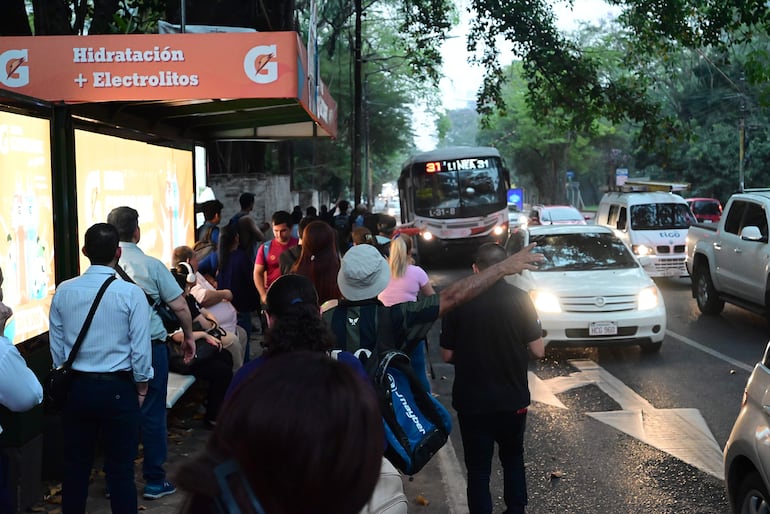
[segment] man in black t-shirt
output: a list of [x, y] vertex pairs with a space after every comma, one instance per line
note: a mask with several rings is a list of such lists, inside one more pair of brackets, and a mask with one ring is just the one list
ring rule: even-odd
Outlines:
[[[524, 513], [527, 499], [523, 449], [526, 414], [530, 399], [527, 375], [529, 357], [542, 358], [544, 354], [544, 343], [537, 313], [527, 293], [500, 279], [477, 297], [449, 312], [443, 319], [440, 341], [443, 359], [456, 365], [452, 404], [458, 415], [467, 471], [467, 495], [470, 514], [491, 514], [493, 509], [489, 486], [491, 464], [495, 442], [499, 445], [499, 456], [503, 469], [505, 514]], [[506, 259], [505, 249], [493, 243], [486, 243], [479, 248], [473, 268], [475, 273]]]

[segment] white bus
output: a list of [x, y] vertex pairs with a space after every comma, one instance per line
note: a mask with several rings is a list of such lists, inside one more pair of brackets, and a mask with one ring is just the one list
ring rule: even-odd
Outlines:
[[402, 222], [416, 234], [416, 247], [421, 263], [425, 264], [454, 249], [471, 252], [482, 243], [492, 241], [504, 244], [508, 235], [507, 193], [509, 186], [509, 172], [504, 166], [498, 150], [490, 147], [452, 147], [439, 149], [414, 155], [404, 163], [398, 183]]

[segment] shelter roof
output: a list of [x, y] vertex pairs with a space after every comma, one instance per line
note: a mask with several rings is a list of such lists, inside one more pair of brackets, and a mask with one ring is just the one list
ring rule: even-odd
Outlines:
[[322, 81], [315, 79], [315, 56], [310, 57], [296, 32], [258, 32], [254, 33], [171, 34], [9, 37], [0, 38], [0, 104], [27, 109], [31, 103], [46, 108], [58, 103], [68, 104], [74, 118], [117, 128], [127, 129], [159, 137], [201, 140], [274, 140], [309, 137], [336, 137], [337, 106]]

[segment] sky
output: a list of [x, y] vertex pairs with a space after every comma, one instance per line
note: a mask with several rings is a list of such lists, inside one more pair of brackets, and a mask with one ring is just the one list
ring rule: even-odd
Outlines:
[[[443, 76], [440, 85], [443, 107], [449, 110], [463, 108], [474, 100], [483, 78], [483, 68], [468, 63], [469, 54], [466, 49], [467, 34], [469, 29], [469, 16], [465, 8], [468, 0], [455, 0], [461, 15], [461, 22], [452, 32], [442, 47], [442, 56], [444, 61]], [[602, 0], [575, 0], [572, 10], [564, 1], [552, 0], [558, 28], [568, 32], [577, 28], [580, 21], [598, 21], [605, 18], [617, 16], [620, 11], [618, 7], [608, 5]], [[418, 135], [414, 141], [420, 150], [431, 150], [435, 145], [435, 135], [421, 130], [414, 130]], [[422, 109], [416, 108], [414, 117], [416, 126], [424, 127], [428, 118]], [[500, 62], [504, 65], [513, 60], [513, 54], [508, 50], [502, 54]], [[499, 45], [502, 50], [505, 45]]]

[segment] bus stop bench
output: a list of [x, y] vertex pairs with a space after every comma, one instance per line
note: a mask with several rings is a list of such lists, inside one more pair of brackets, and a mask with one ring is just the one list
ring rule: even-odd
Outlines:
[[173, 372], [169, 372], [167, 390], [166, 408], [170, 410], [184, 393], [196, 380], [194, 376], [190, 375], [184, 375]]

